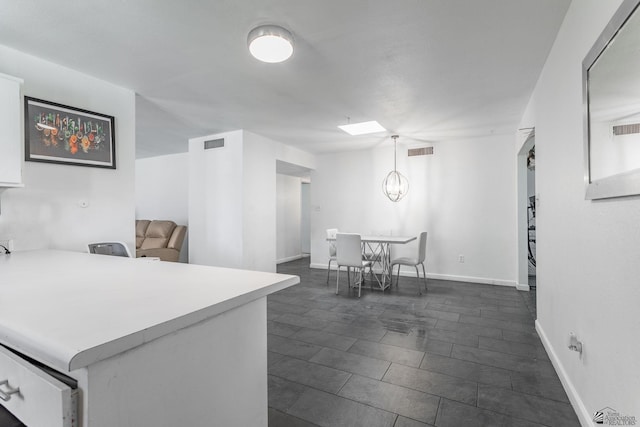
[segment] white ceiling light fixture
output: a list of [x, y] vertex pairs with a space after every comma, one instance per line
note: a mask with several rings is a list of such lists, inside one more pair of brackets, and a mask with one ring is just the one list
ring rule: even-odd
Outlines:
[[382, 185], [384, 194], [393, 202], [397, 202], [403, 198], [407, 194], [409, 187], [408, 179], [397, 171], [396, 165], [397, 147], [397, 141], [398, 135], [394, 135], [390, 137], [394, 140], [394, 170], [389, 173], [384, 180]]
[[337, 127], [353, 136], [382, 132], [387, 131], [376, 121], [369, 121], [367, 122], [363, 122], [357, 123], [338, 126]]
[[263, 62], [272, 63], [277, 63], [285, 61], [293, 55], [293, 36], [289, 31], [279, 26], [273, 25], [263, 25], [255, 28], [249, 33], [247, 41], [250, 53], [257, 59]]

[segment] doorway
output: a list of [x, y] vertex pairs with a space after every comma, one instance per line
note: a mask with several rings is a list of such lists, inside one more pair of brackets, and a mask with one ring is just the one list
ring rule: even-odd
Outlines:
[[527, 157], [527, 232], [528, 280], [529, 288], [536, 288], [536, 213], [535, 178], [535, 144], [528, 152]]
[[309, 256], [311, 243], [310, 228], [310, 213], [311, 169], [278, 160], [276, 164], [276, 237], [275, 241], [276, 251], [276, 264], [292, 261]]
[[535, 131], [531, 130], [517, 155], [517, 176], [518, 252], [518, 282], [516, 286], [518, 290], [535, 290], [537, 285], [536, 274], [537, 269], [536, 254], [536, 204], [537, 200], [535, 186]]

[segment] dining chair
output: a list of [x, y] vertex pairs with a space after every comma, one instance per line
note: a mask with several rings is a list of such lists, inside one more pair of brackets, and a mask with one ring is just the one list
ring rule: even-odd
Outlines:
[[100, 242], [98, 243], [94, 243], [88, 244], [89, 253], [96, 254], [116, 256], [125, 257], [132, 257], [132, 256], [126, 244], [122, 242]]
[[335, 240], [328, 240], [329, 248], [329, 258], [327, 270], [327, 286], [329, 282], [331, 263], [332, 261], [336, 261], [336, 243], [335, 239], [338, 232], [338, 229], [333, 228], [326, 230], [326, 235], [327, 239], [333, 239]]
[[336, 238], [336, 257], [337, 265], [336, 294], [338, 294], [339, 287], [340, 267], [347, 267], [348, 280], [349, 288], [351, 288], [350, 277], [350, 272], [351, 268], [357, 269], [359, 273], [357, 284], [358, 286], [358, 298], [361, 294], [361, 288], [363, 280], [363, 270], [367, 267], [371, 267], [371, 262], [367, 260], [362, 260], [362, 242], [360, 234], [350, 233], [337, 233]]
[[419, 241], [418, 258], [412, 258], [404, 257], [393, 259], [391, 262], [391, 274], [393, 274], [393, 268], [398, 264], [398, 270], [396, 280], [396, 287], [398, 285], [400, 269], [402, 265], [415, 267], [417, 276], [416, 281], [419, 295], [421, 295], [418, 265], [422, 265], [425, 284], [425, 292], [427, 289], [427, 281], [424, 263], [426, 258], [427, 231], [419, 233]]

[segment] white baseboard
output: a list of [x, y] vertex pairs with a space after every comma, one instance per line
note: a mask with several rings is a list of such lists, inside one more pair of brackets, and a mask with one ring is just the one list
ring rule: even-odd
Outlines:
[[434, 274], [428, 273], [426, 278], [440, 279], [438, 280], [458, 281], [463, 282], [496, 285], [501, 286], [516, 287], [516, 282], [511, 280], [496, 279], [490, 278], [486, 278], [466, 276], [449, 275], [439, 274]]
[[[427, 273], [427, 279], [434, 279], [452, 281], [456, 281], [472, 283], [477, 283], [504, 286], [514, 287], [519, 290], [530, 290], [527, 284], [526, 289], [518, 287], [516, 281], [511, 281], [499, 279], [484, 278], [464, 276], [448, 275]], [[415, 271], [407, 271], [401, 270], [400, 275], [404, 277], [415, 277]], [[327, 269], [327, 264], [314, 263], [310, 264], [310, 268]], [[331, 269], [336, 270], [336, 264], [332, 262]], [[420, 275], [421, 279], [423, 276], [421, 273]]]
[[[327, 264], [311, 263], [310, 266], [310, 268], [323, 269], [327, 270]], [[332, 263], [331, 269], [334, 270], [336, 269], [336, 264], [334, 263]]]
[[279, 264], [296, 260], [301, 259], [304, 257], [302, 254], [298, 254], [298, 255], [288, 257], [277, 260], [276, 259], [276, 264]]
[[573, 408], [575, 411], [582, 426], [592, 426], [593, 422], [590, 413], [586, 408], [583, 402], [568, 376], [566, 371], [560, 361], [549, 340], [540, 323], [536, 320], [535, 324], [536, 330], [551, 361], [556, 371]]
[[526, 291], [526, 292], [530, 291], [530, 287], [528, 284], [524, 284], [516, 283], [516, 289], [520, 291]]

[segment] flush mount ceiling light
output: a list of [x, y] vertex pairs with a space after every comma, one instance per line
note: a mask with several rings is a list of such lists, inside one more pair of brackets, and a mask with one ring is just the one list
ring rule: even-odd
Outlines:
[[394, 135], [390, 137], [394, 140], [394, 170], [389, 173], [384, 180], [382, 185], [384, 194], [393, 202], [398, 202], [408, 193], [409, 185], [407, 178], [398, 172], [396, 167], [397, 141], [398, 135]]
[[376, 121], [369, 121], [365, 122], [343, 125], [338, 127], [351, 135], [360, 135], [374, 133], [383, 132], [387, 130]]
[[247, 41], [250, 53], [258, 60], [269, 63], [278, 63], [287, 60], [293, 53], [293, 38], [290, 32], [283, 28], [275, 25], [264, 25], [255, 28], [249, 33]]

